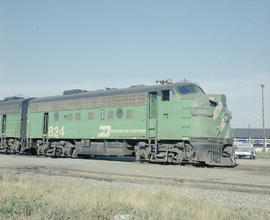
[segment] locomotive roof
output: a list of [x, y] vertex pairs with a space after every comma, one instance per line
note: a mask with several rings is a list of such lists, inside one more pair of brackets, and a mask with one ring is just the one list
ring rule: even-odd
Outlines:
[[33, 99], [35, 98], [25, 98], [22, 97], [18, 98], [12, 99], [6, 98], [4, 100], [0, 100], [0, 106], [4, 106], [17, 104], [21, 105], [23, 102], [28, 101]]
[[8, 99], [0, 100], [0, 106], [4, 106], [14, 104], [20, 104], [26, 99], [22, 98], [19, 98], [21, 99]]
[[179, 86], [184, 85], [191, 85], [189, 84], [195, 85], [201, 88], [199, 85], [189, 81], [185, 81], [181, 82], [178, 82], [170, 84], [157, 85], [149, 86], [142, 85], [129, 87], [130, 88], [116, 89], [101, 90], [93, 91], [89, 91], [76, 94], [68, 95], [51, 96], [49, 97], [37, 98], [30, 101], [30, 103], [44, 102], [53, 101], [67, 100], [83, 98], [94, 97], [108, 96], [121, 95], [129, 94], [142, 93], [157, 92], [163, 90], [169, 89], [173, 89]]
[[21, 108], [22, 108], [24, 102], [27, 102], [33, 98], [15, 98], [11, 97], [9, 98], [5, 98], [4, 100], [0, 100], [0, 114], [18, 113], [19, 113]]

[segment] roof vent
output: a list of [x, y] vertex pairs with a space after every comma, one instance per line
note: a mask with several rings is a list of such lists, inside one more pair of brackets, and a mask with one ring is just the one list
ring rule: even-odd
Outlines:
[[69, 95], [82, 93], [87, 92], [87, 90], [75, 89], [71, 90], [65, 90], [63, 93], [63, 95]]

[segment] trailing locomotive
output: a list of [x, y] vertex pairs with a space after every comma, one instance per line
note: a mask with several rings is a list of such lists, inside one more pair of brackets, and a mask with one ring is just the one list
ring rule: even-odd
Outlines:
[[82, 90], [75, 90], [65, 91], [63, 95], [51, 97], [26, 99], [13, 97], [0, 101], [0, 115], [1, 135], [0, 152], [17, 152], [22, 153], [29, 152], [39, 155], [45, 155], [59, 157], [76, 157], [80, 155], [89, 156], [101, 155], [114, 156], [121, 156], [134, 155], [138, 161], [173, 163], [188, 163], [224, 166], [235, 166], [232, 134], [230, 126], [231, 113], [227, 108], [225, 95], [208, 95], [195, 83], [185, 81], [176, 83], [169, 83], [152, 86], [135, 86], [124, 89], [109, 89], [90, 92]]

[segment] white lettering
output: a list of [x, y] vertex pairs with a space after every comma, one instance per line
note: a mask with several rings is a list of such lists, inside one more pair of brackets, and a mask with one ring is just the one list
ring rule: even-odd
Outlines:
[[63, 138], [64, 134], [64, 127], [62, 127], [59, 131], [59, 127], [55, 126], [56, 127], [51, 126], [50, 128], [49, 126], [48, 132], [48, 136], [50, 137], [59, 138], [59, 136], [62, 136]]

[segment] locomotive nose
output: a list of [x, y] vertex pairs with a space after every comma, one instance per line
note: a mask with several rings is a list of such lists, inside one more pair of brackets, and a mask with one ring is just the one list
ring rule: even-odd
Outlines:
[[218, 137], [220, 137], [231, 138], [232, 134], [231, 133], [230, 123], [229, 123], [232, 118], [232, 114], [231, 111], [228, 110], [227, 105], [227, 101], [226, 96], [222, 94], [223, 95], [210, 95], [208, 96], [209, 98], [210, 105], [212, 105], [214, 109], [213, 110], [213, 119], [216, 125], [217, 129], [217, 133]]

